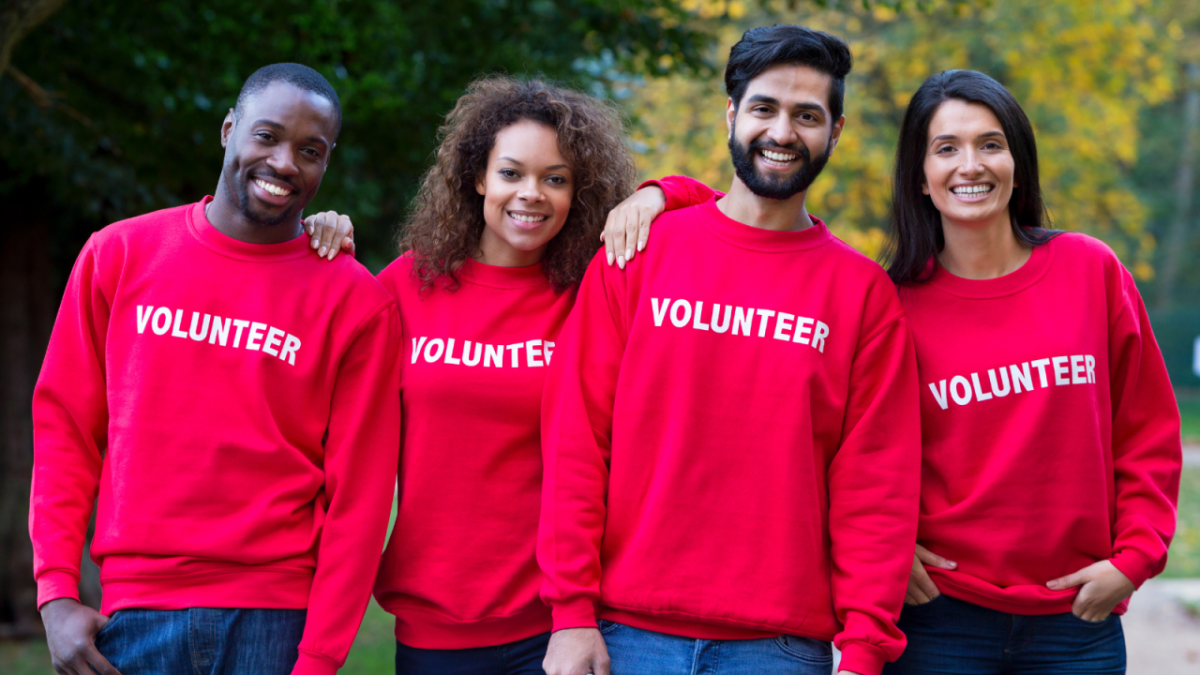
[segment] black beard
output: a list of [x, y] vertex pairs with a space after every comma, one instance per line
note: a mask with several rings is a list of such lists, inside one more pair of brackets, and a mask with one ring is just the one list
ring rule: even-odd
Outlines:
[[249, 182], [252, 178], [242, 173], [232, 183], [236, 186], [237, 198], [240, 209], [244, 217], [260, 226], [267, 227], [273, 227], [284, 223], [295, 217], [298, 211], [294, 209], [290, 209], [275, 215], [258, 212], [252, 208], [248, 187]]
[[[786, 200], [799, 193], [807, 190], [824, 168], [830, 156], [830, 144], [828, 143], [823, 154], [812, 160], [807, 147], [802, 144], [795, 146], [782, 146], [770, 140], [756, 140], [747, 148], [737, 141], [735, 135], [731, 135], [728, 144], [736, 175], [747, 187], [751, 192], [760, 197], [778, 200]], [[798, 153], [801, 158], [801, 166], [792, 176], [780, 179], [761, 175], [756, 169], [753, 162], [754, 154], [764, 148], [777, 148]]]

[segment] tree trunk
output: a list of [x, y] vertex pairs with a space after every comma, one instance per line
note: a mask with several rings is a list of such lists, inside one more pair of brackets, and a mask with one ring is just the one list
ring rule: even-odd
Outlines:
[[50, 282], [48, 224], [43, 217], [29, 211], [23, 214], [13, 211], [0, 228], [5, 245], [0, 247], [0, 291], [4, 296], [0, 311], [0, 637], [29, 637], [42, 633], [36, 605], [36, 587], [32, 575], [33, 555], [28, 533], [28, 510], [33, 454], [31, 403], [33, 390], [47, 344], [55, 307]]
[[1186, 67], [1182, 154], [1177, 175], [1176, 198], [1176, 212], [1166, 236], [1163, 266], [1157, 290], [1157, 308], [1164, 309], [1169, 308], [1178, 278], [1181, 263], [1188, 251], [1192, 216], [1192, 206], [1197, 148], [1200, 143], [1200, 62], [1192, 61]]

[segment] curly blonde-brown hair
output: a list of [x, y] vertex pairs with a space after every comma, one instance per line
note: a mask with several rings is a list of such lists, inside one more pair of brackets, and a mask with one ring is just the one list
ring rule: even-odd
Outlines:
[[434, 165], [425, 175], [400, 241], [400, 252], [413, 251], [415, 273], [427, 288], [442, 278], [451, 291], [458, 286], [457, 271], [466, 259], [478, 251], [485, 224], [483, 212], [484, 198], [476, 192], [476, 179], [486, 171], [488, 157], [498, 133], [512, 124], [527, 120], [544, 124], [556, 130], [559, 149], [569, 164], [576, 184], [570, 210], [562, 230], [549, 243], [541, 264], [549, 281], [558, 292], [577, 287], [598, 248], [607, 213], [634, 190], [636, 171], [632, 156], [625, 143], [620, 115], [612, 104], [572, 90], [532, 80], [495, 76], [473, 81], [438, 131], [441, 138]]

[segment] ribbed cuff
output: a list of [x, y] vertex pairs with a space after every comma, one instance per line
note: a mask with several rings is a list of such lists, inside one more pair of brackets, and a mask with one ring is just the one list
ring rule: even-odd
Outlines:
[[845, 642], [841, 647], [841, 659], [838, 672], [849, 671], [863, 675], [880, 675], [887, 658], [885, 652], [877, 646], [858, 640]]
[[292, 671], [292, 675], [335, 675], [340, 667], [336, 661], [326, 656], [312, 652], [300, 650], [298, 659]]
[[638, 186], [638, 190], [650, 186], [654, 186], [663, 191], [665, 199], [664, 211], [675, 210], [687, 206], [689, 202], [686, 185], [681, 184], [681, 181], [665, 182], [661, 182], [673, 177], [667, 176], [662, 179], [657, 179], [647, 180]]
[[79, 600], [78, 588], [79, 578], [66, 571], [51, 571], [42, 574], [37, 579], [37, 605], [39, 610], [47, 603], [53, 600], [64, 598]]
[[571, 628], [589, 627], [593, 628], [597, 627], [595, 608], [594, 602], [586, 597], [572, 601], [552, 605], [552, 613], [553, 619], [552, 630], [556, 631]]
[[1126, 547], [1119, 551], [1109, 561], [1134, 584], [1135, 589], [1139, 588], [1154, 574], [1158, 561], [1152, 560], [1137, 549]]

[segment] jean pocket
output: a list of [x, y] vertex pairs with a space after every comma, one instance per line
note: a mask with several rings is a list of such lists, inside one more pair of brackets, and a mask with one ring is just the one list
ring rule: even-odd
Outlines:
[[832, 646], [830, 642], [809, 638], [787, 635], [781, 635], [774, 639], [774, 643], [781, 651], [790, 656], [805, 662], [820, 665], [832, 663]]
[[1093, 621], [1087, 620], [1077, 615], [1075, 615], [1073, 611], [1070, 611], [1065, 614], [1068, 618], [1076, 623], [1091, 627], [1100, 627], [1109, 623], [1115, 615], [1111, 613], [1104, 619], [1100, 621]]
[[93, 643], [97, 642], [100, 638], [110, 632], [110, 628], [112, 628], [119, 618], [124, 612], [124, 610], [119, 610], [111, 614], [108, 621], [97, 632], [93, 637]]
[[933, 607], [944, 602], [947, 597], [944, 593], [940, 593], [934, 598], [926, 602], [917, 604], [910, 604], [906, 603], [902, 606], [904, 611], [909, 611], [913, 610], [918, 611], [922, 611]]
[[613, 632], [623, 625], [615, 622], [602, 619], [598, 619], [597, 626], [602, 636], [603, 635], [607, 635]]

